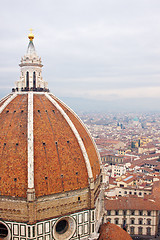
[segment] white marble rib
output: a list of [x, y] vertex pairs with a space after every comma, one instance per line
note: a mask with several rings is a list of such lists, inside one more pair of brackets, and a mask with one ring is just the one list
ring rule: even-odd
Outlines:
[[91, 180], [93, 177], [93, 175], [90, 163], [87, 152], [86, 151], [85, 147], [81, 138], [77, 130], [72, 122], [68, 116], [65, 112], [55, 100], [47, 93], [45, 93], [46, 96], [54, 105], [60, 112], [65, 119], [69, 125], [75, 136], [76, 137], [80, 147], [85, 160], [87, 170], [88, 174], [88, 176]]
[[33, 137], [33, 92], [28, 92], [28, 188], [34, 188], [34, 154]]
[[101, 160], [99, 152], [97, 148], [97, 144], [96, 146], [95, 142], [92, 137], [89, 130], [88, 129], [83, 122], [74, 111], [61, 100], [55, 96], [51, 93], [49, 94], [51, 95], [55, 98], [61, 103], [63, 104], [61, 105], [64, 105], [80, 122], [87, 132], [89, 137], [90, 137], [91, 140], [95, 148], [96, 152], [100, 165], [101, 167], [102, 162], [101, 164]]
[[0, 113], [2, 113], [2, 112], [7, 106], [17, 95], [15, 92], [13, 95], [6, 100], [0, 108]]

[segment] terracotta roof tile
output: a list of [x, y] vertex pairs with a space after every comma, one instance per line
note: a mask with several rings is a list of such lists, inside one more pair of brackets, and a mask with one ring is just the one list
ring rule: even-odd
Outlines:
[[154, 200], [155, 199], [147, 199], [141, 198], [134, 196], [130, 196], [126, 197], [119, 197], [113, 200], [109, 200], [105, 199], [105, 209], [108, 210], [140, 210], [160, 210], [160, 206], [159, 202]]
[[27, 183], [27, 95], [23, 94], [25, 95], [20, 95], [15, 98], [4, 110], [0, 115], [0, 161], [1, 165], [0, 170], [0, 189], [1, 195], [9, 196], [13, 196], [26, 197]]
[[80, 148], [76, 138], [68, 124], [62, 115], [44, 95], [34, 95], [34, 147], [35, 169], [35, 184], [36, 196], [40, 196], [50, 194], [66, 191], [75, 190], [80, 188], [84, 188], [88, 186], [88, 178], [87, 171], [83, 155]]
[[100, 235], [98, 239], [99, 240], [132, 240], [132, 239], [128, 233], [118, 226], [114, 224], [107, 222], [109, 223], [103, 223], [105, 224], [101, 225], [100, 230]]
[[74, 124], [82, 139], [85, 147], [87, 151], [88, 156], [90, 160], [91, 166], [93, 172], [94, 180], [100, 173], [100, 166], [96, 150], [90, 137], [84, 126], [82, 126], [82, 122], [81, 124], [79, 117], [72, 113], [72, 112], [69, 108], [58, 99], [52, 95], [52, 96], [58, 103], [66, 113], [73, 123]]
[[[34, 159], [34, 177], [36, 197], [57, 193], [65, 191], [75, 190], [88, 187], [88, 174], [84, 157], [82, 151], [75, 135], [67, 122], [60, 112], [43, 93], [41, 94], [34, 94], [33, 115]], [[1, 121], [0, 122], [0, 189], [1, 195], [8, 196], [16, 196], [26, 198], [26, 194], [28, 185], [28, 146], [27, 141], [28, 125], [28, 94], [20, 94], [15, 97], [0, 114]], [[64, 105], [62, 105], [57, 99], [55, 100], [59, 103], [75, 126], [79, 134], [82, 139], [87, 152], [93, 173], [94, 179], [100, 174], [100, 165], [96, 150], [91, 139], [83, 125], [75, 115]], [[5, 103], [3, 99], [0, 103]]]

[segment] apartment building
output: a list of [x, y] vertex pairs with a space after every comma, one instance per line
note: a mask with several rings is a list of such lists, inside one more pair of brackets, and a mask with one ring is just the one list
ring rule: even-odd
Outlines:
[[115, 224], [124, 229], [132, 236], [140, 235], [147, 236], [156, 236], [158, 232], [159, 213], [160, 207], [160, 202], [147, 198], [139, 198], [136, 196], [129, 196], [127, 197], [119, 197], [113, 198], [109, 200], [105, 198], [105, 211], [104, 222], [110, 222]]

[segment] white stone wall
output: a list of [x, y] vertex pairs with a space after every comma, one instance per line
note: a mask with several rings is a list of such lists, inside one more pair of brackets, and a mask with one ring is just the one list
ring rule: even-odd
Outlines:
[[116, 187], [112, 189], [109, 190], [111, 191], [106, 191], [105, 194], [105, 196], [111, 197], [112, 196], [119, 196], [134, 195], [140, 197], [144, 197], [146, 195], [150, 195], [152, 191], [151, 187], [150, 189], [145, 189], [129, 188], [124, 188]]
[[42, 88], [48, 88], [48, 83], [44, 81], [41, 74], [42, 72], [42, 70], [40, 66], [25, 66], [21, 67], [21, 72], [20, 81], [19, 79], [16, 83], [16, 88], [18, 88], [20, 92], [21, 88], [25, 88], [27, 86], [27, 82], [26, 75], [28, 71], [29, 74], [29, 88], [32, 88], [33, 86], [33, 74], [35, 71], [36, 77], [36, 89], [37, 87]]
[[111, 177], [118, 177], [124, 175], [126, 172], [126, 167], [121, 165], [112, 165], [112, 170]]
[[[12, 222], [6, 221], [8, 222], [1, 222], [7, 225], [9, 227], [10, 231], [11, 240], [25, 240], [32, 239], [37, 240], [35, 239], [42, 240], [46, 240], [55, 239], [53, 235], [54, 235], [53, 232], [55, 228], [55, 225], [62, 217], [58, 218], [57, 218], [44, 221], [36, 223], [37, 224], [29, 225], [24, 223]], [[75, 213], [68, 216], [63, 216], [63, 219], [68, 218], [73, 219], [72, 223], [76, 226], [73, 226], [75, 230], [73, 234], [70, 239], [82, 239], [87, 240], [90, 236], [95, 234], [95, 221], [96, 223], [95, 214], [95, 210], [88, 210], [76, 213]], [[63, 239], [63, 237], [59, 239]], [[10, 239], [5, 239], [8, 240]]]

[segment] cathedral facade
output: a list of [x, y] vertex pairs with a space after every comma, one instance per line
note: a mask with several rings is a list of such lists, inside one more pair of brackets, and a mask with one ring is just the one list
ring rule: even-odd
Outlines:
[[21, 72], [20, 78], [12, 92], [0, 101], [0, 140], [0, 233], [0, 239], [9, 240], [29, 240], [34, 239], [45, 240], [56, 239], [54, 240], [83, 239], [97, 239], [98, 235], [97, 233], [103, 217], [103, 172], [98, 152], [95, 144], [90, 134], [80, 119], [69, 107], [56, 97], [49, 91], [47, 82], [43, 80], [41, 58], [38, 57], [33, 43], [34, 35], [30, 32], [28, 49], [20, 64]]

